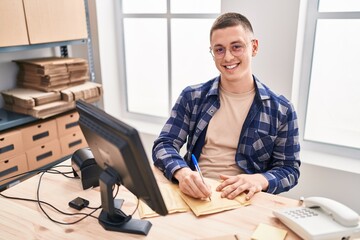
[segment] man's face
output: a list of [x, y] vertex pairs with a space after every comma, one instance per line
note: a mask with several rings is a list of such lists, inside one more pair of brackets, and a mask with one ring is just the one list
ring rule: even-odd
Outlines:
[[210, 42], [216, 67], [220, 72], [222, 81], [238, 81], [244, 79], [252, 78], [251, 61], [252, 56], [256, 55], [258, 41], [252, 39], [252, 34], [244, 29], [241, 25], [237, 26], [229, 27], [213, 31]]

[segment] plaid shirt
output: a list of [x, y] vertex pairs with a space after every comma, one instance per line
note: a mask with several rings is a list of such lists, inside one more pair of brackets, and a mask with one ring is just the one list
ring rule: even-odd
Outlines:
[[[300, 163], [299, 154], [300, 148], [298, 134], [297, 116], [293, 106], [287, 99], [274, 93], [254, 76], [256, 91], [254, 100], [243, 125], [235, 157], [236, 164], [247, 174], [260, 173], [269, 181], [267, 192], [276, 194], [287, 191], [296, 185], [300, 174], [299, 169]], [[179, 97], [172, 110], [170, 116], [153, 146], [153, 158], [155, 166], [162, 170], [167, 178], [174, 181], [173, 175], [176, 170], [186, 167], [194, 168], [191, 159], [191, 153], [199, 158], [205, 139], [207, 127], [212, 117], [220, 107], [219, 92], [220, 76], [205, 83], [185, 88]], [[179, 154], [180, 148], [187, 142], [187, 152], [183, 159]]]

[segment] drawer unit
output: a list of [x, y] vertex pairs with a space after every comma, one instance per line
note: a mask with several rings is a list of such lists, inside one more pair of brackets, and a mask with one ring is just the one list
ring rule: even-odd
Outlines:
[[52, 140], [57, 139], [58, 135], [57, 134], [57, 130], [56, 121], [54, 118], [53, 120], [45, 121], [44, 122], [32, 125], [22, 128], [22, 134], [24, 145], [25, 152], [26, 151], [34, 147], [42, 144], [47, 143]]
[[23, 143], [21, 131], [17, 130], [7, 132], [3, 133], [0, 134], [0, 160], [4, 160], [17, 155], [23, 153]]
[[26, 157], [25, 153], [22, 154], [8, 159], [2, 160], [0, 160], [0, 185], [2, 185], [6, 183], [16, 179], [17, 178], [13, 178], [2, 181], [5, 179], [19, 174], [24, 173], [28, 171], [28, 166]]
[[61, 157], [61, 151], [60, 144], [58, 139], [54, 139], [54, 140], [48, 142], [42, 145], [40, 145], [26, 151], [27, 158], [29, 170], [33, 170], [39, 168], [56, 161], [60, 159]]
[[84, 136], [82, 132], [80, 131], [76, 131], [78, 132], [75, 132], [66, 136], [64, 136], [60, 138], [60, 143], [63, 157], [64, 156], [71, 155], [77, 150], [81, 148], [88, 147], [88, 145]]
[[68, 135], [78, 131], [80, 131], [80, 127], [78, 123], [79, 118], [79, 114], [77, 112], [73, 112], [57, 118], [56, 117], [58, 136], [60, 137]]

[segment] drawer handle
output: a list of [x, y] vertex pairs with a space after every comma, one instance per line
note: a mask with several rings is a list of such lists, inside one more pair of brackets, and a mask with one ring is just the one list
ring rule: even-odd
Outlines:
[[75, 122], [69, 123], [65, 125], [65, 128], [68, 129], [73, 127], [78, 126], [78, 122], [77, 121]]
[[12, 144], [1, 148], [0, 149], [0, 154], [2, 154], [6, 152], [14, 150], [14, 145]]
[[75, 141], [68, 144], [69, 148], [73, 147], [82, 143], [82, 142], [81, 138], [80, 140]]
[[52, 151], [48, 151], [50, 152], [47, 152], [36, 157], [36, 161], [40, 161], [53, 155]]
[[1, 172], [0, 173], [0, 178], [4, 177], [5, 176], [10, 174], [11, 173], [18, 171], [18, 166], [13, 166], [15, 167], [12, 167]]
[[41, 133], [33, 136], [33, 141], [35, 141], [45, 137], [49, 136], [49, 131], [48, 131]]

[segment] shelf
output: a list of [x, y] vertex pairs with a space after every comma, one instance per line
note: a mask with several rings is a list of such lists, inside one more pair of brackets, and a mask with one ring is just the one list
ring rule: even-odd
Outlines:
[[11, 52], [22, 51], [35, 49], [44, 48], [48, 48], [61, 46], [74, 45], [78, 45], [87, 44], [88, 40], [86, 39], [80, 39], [78, 40], [74, 40], [58, 42], [45, 43], [39, 44], [24, 45], [16, 46], [4, 47], [0, 47], [0, 53]]
[[6, 109], [0, 109], [0, 131], [1, 131], [15, 127], [20, 126], [24, 124], [36, 121], [38, 119], [33, 117], [29, 115], [21, 114], [5, 110]]
[[[4, 43], [0, 48], [0, 53], [13, 53], [23, 51], [28, 51], [49, 48], [60, 48], [61, 57], [68, 57], [67, 47], [75, 45], [83, 45], [87, 47], [89, 70], [91, 81], [95, 82], [95, 78], [91, 37], [89, 16], [88, 7], [88, 0], [68, 1], [53, 1], [41, 0], [37, 1], [29, 0], [14, 0], [14, 2], [21, 4], [21, 7], [17, 6], [15, 8], [22, 14], [26, 11], [26, 23], [24, 18], [22, 19], [25, 28], [22, 32], [26, 32], [24, 41], [15, 41], [11, 40], [10, 43], [18, 44], [11, 47], [9, 43]], [[34, 124], [42, 120], [29, 115], [22, 114], [6, 110], [0, 107], [0, 130], [2, 134], [6, 129], [11, 131], [15, 128], [21, 128], [30, 123]], [[3, 180], [7, 173], [3, 174], [0, 179], [0, 191], [13, 185], [44, 169], [48, 169], [57, 164], [71, 157], [69, 155], [46, 165], [38, 169], [32, 169], [24, 174], [14, 176], [10, 182], [3, 184]], [[83, 7], [82, 1], [84, 2], [85, 12], [85, 22], [79, 19], [83, 14], [82, 10], [79, 6]], [[37, 52], [33, 52], [36, 54], [26, 53], [23, 55], [36, 57]], [[11, 7], [15, 7], [13, 1], [7, 1]], [[15, 40], [20, 40], [19, 34], [14, 34]], [[15, 26], [18, 27], [19, 18], [11, 18], [17, 20]], [[25, 148], [21, 154], [26, 154], [26, 158], [28, 158]], [[45, 14], [39, 14], [40, 9]], [[70, 15], [67, 19], [64, 13]], [[63, 154], [61, 149], [59, 156]], [[45, 26], [47, 29], [41, 29]], [[28, 44], [29, 41], [34, 44]], [[82, 29], [78, 30], [79, 26]]]

